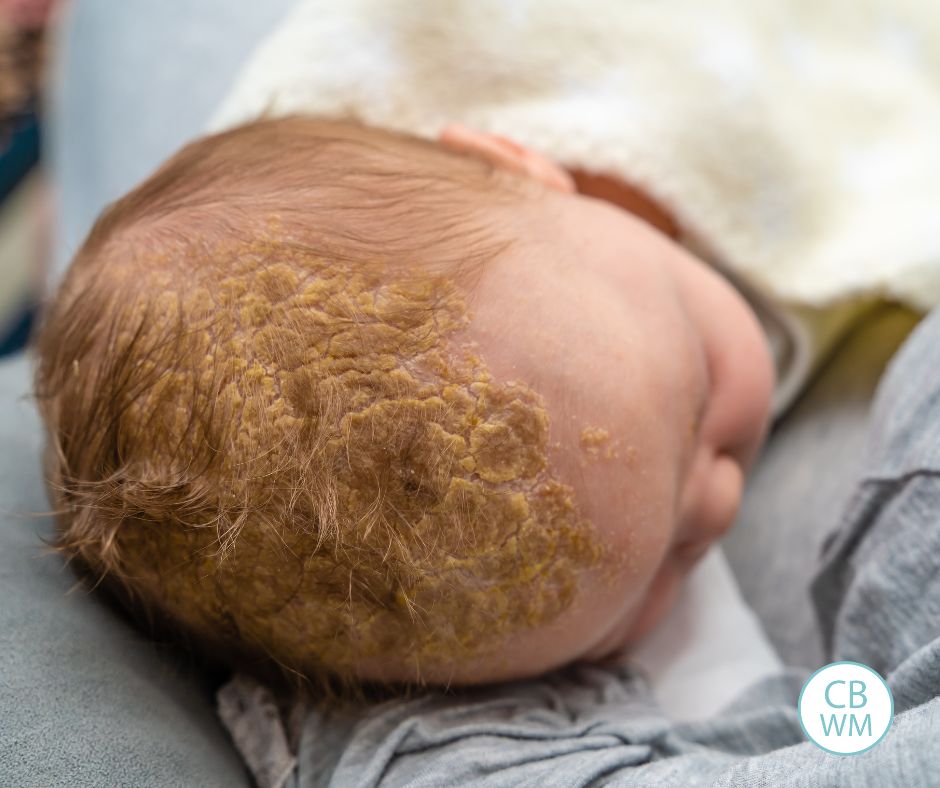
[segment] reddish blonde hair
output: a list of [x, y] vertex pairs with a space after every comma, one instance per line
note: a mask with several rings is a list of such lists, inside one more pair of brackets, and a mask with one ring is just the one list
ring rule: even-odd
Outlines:
[[[447, 650], [425, 634], [446, 620], [452, 647], [559, 614], [571, 601], [577, 567], [597, 559], [567, 492], [546, 468], [547, 419], [534, 391], [492, 383], [480, 358], [441, 353], [441, 338], [465, 324], [464, 298], [484, 263], [507, 250], [513, 242], [497, 208], [514, 204], [527, 192], [524, 180], [421, 139], [346, 122], [291, 118], [259, 122], [189, 144], [135, 190], [105, 210], [75, 258], [38, 334], [35, 388], [48, 433], [47, 480], [59, 514], [57, 548], [154, 624], [167, 617], [196, 643], [256, 671], [273, 662], [290, 674], [350, 677], [353, 651], [367, 643], [356, 622], [380, 620], [367, 637], [374, 653]], [[429, 586], [429, 566], [443, 557], [460, 564], [444, 586]], [[526, 561], [526, 584], [542, 584], [535, 609], [514, 589]], [[512, 533], [526, 549], [508, 559], [493, 552]], [[453, 610], [466, 608], [482, 615], [455, 630]], [[427, 611], [452, 595], [460, 603], [435, 618]], [[572, 563], [550, 559], [563, 541]], [[289, 642], [297, 627], [310, 627], [303, 644]], [[305, 366], [313, 358], [327, 373], [315, 377]], [[336, 480], [338, 457], [348, 478]], [[507, 604], [521, 611], [510, 622]], [[485, 444], [499, 438], [499, 453]]]

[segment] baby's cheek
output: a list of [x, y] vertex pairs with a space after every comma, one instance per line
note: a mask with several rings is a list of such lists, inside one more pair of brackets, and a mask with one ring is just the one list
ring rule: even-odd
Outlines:
[[684, 575], [677, 563], [667, 558], [656, 574], [647, 594], [636, 613], [624, 641], [624, 645], [633, 646], [647, 636], [672, 608], [675, 603], [682, 585]]
[[709, 449], [703, 448], [696, 461], [690, 481], [690, 491], [681, 534], [676, 546], [687, 552], [704, 552], [704, 548], [721, 538], [731, 527], [736, 517], [743, 491], [744, 480], [743, 471], [739, 463], [728, 454], [715, 454]]
[[653, 608], [659, 605], [671, 606], [671, 598], [674, 594], [667, 572], [661, 572], [661, 567], [654, 562], [642, 576], [633, 574], [622, 576], [613, 584], [608, 579], [598, 584], [585, 583], [587, 590], [583, 597], [583, 605], [578, 611], [582, 617], [581, 625], [588, 634], [581, 645], [580, 658], [590, 661], [601, 660], [622, 650], [624, 646], [643, 637], [661, 613]]
[[605, 570], [588, 572], [597, 580], [585, 584], [591, 591], [585, 594], [587, 614], [593, 616], [595, 631], [603, 636], [589, 644], [584, 654], [585, 659], [601, 659], [644, 637], [672, 605], [681, 585], [682, 573], [675, 560], [676, 519], [668, 484], [656, 491], [638, 484], [629, 506], [610, 504], [610, 517], [600, 518], [599, 529], [608, 547]]
[[694, 526], [687, 537], [677, 540], [663, 559], [635, 616], [624, 640], [624, 645], [633, 646], [647, 636], [672, 609], [689, 572], [711, 545], [727, 532], [734, 520], [740, 500], [743, 483], [743, 475], [739, 465], [726, 454], [713, 457], [703, 478], [702, 495]]

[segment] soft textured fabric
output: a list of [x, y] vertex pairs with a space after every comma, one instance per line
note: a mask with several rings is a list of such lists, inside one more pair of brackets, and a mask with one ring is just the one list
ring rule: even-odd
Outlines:
[[194, 675], [181, 653], [157, 648], [84, 590], [58, 557], [45, 552], [43, 540], [52, 538], [51, 518], [38, 516], [49, 509], [41, 479], [40, 456], [41, 432], [37, 413], [29, 398], [30, 368], [26, 355], [0, 362], [0, 613], [0, 784], [19, 787], [104, 785], [151, 786], [247, 786], [246, 772], [209, 705], [211, 687]]
[[740, 688], [782, 671], [783, 664], [771, 645], [757, 617], [743, 600], [723, 550], [713, 546], [692, 570], [679, 593], [676, 603], [662, 622], [631, 652], [629, 664], [644, 675], [660, 708], [669, 719], [680, 721], [704, 719], [718, 712], [738, 694]]
[[256, 781], [261, 788], [279, 788], [292, 778], [297, 762], [283, 727], [279, 721], [280, 710], [271, 694], [260, 683], [238, 674], [234, 679], [226, 683], [217, 693], [219, 716], [230, 731]]
[[871, 751], [855, 757], [837, 757], [804, 740], [796, 715], [797, 692], [810, 671], [792, 669], [751, 684], [743, 677], [736, 701], [708, 719], [676, 723], [666, 718], [642, 676], [625, 664], [577, 665], [541, 679], [457, 692], [432, 691], [344, 713], [308, 710], [298, 731], [298, 767], [292, 778], [276, 785], [311, 786], [596, 786], [869, 786], [883, 788], [934, 785], [940, 762], [935, 743], [940, 731], [940, 462], [940, 318], [939, 309], [920, 325], [893, 361], [879, 390], [859, 476], [836, 530], [815, 567], [813, 598], [824, 641], [823, 661], [858, 660], [883, 673], [893, 693], [896, 717], [889, 732]]
[[678, 220], [682, 243], [770, 299], [791, 306], [773, 321], [784, 326], [789, 346], [778, 355], [788, 362], [775, 405], [782, 413], [839, 335], [874, 296], [888, 296], [924, 310], [940, 303], [940, 239], [936, 232], [936, 206], [940, 201], [940, 5], [930, 0], [862, 0], [850, 3], [667, 0], [655, 3], [613, 0], [351, 0], [299, 0], [294, 10], [254, 54], [211, 123], [213, 128], [295, 112], [353, 118], [434, 139], [449, 121], [508, 136], [566, 165], [622, 177], [656, 198]]
[[745, 600], [757, 613], [771, 641], [785, 664], [813, 668], [824, 664], [822, 641], [809, 598], [809, 582], [825, 537], [835, 529], [865, 460], [865, 445], [871, 400], [885, 366], [920, 317], [910, 311], [885, 305], [849, 334], [830, 361], [780, 423], [776, 425], [748, 479], [736, 524], [722, 544]]

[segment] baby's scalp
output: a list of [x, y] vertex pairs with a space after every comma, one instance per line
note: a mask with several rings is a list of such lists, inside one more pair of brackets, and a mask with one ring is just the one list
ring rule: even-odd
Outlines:
[[[345, 124], [292, 119], [247, 127], [187, 149], [103, 218], [77, 259], [40, 335], [37, 388], [50, 434], [53, 492], [67, 510], [60, 523], [60, 545], [97, 575], [108, 574], [129, 594], [213, 642], [235, 643], [302, 674], [352, 675], [363, 661], [375, 656], [404, 665], [401, 675], [420, 676], [422, 665], [444, 665], [494, 649], [509, 634], [554, 620], [575, 601], [580, 573], [601, 560], [602, 544], [548, 461], [549, 419], [540, 395], [522, 381], [497, 381], [462, 331], [468, 323], [467, 274], [506, 244], [466, 199], [507, 190], [482, 163], [445, 153], [429, 143]], [[238, 133], [252, 136], [250, 149], [238, 148]], [[220, 147], [236, 158], [227, 169]]]

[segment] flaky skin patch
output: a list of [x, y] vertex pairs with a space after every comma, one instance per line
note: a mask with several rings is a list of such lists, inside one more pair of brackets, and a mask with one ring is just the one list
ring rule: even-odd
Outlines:
[[[147, 290], [126, 306], [125, 327], [112, 351], [133, 356], [143, 386], [120, 418], [121, 449], [130, 474], [126, 488], [176, 490], [176, 509], [147, 512], [145, 504], [118, 525], [114, 540], [124, 581], [194, 630], [248, 643], [290, 670], [350, 674], [361, 660], [379, 655], [411, 665], [446, 665], [493, 650], [509, 634], [551, 622], [574, 603], [583, 570], [599, 563], [603, 550], [592, 525], [581, 517], [571, 489], [557, 478], [548, 461], [549, 419], [541, 396], [521, 382], [496, 382], [472, 345], [451, 338], [468, 323], [466, 303], [452, 280], [382, 265], [334, 262], [308, 255], [300, 245], [260, 241], [202, 250], [206, 260], [233, 261], [222, 274], [199, 274], [213, 265], [192, 260], [193, 276], [148, 274]], [[170, 364], [161, 361], [160, 341], [173, 334], [179, 339]]]
[[599, 427], [585, 427], [581, 432], [579, 441], [582, 451], [586, 453], [587, 457], [592, 460], [602, 459], [611, 460], [619, 457], [618, 445], [620, 440], [612, 440], [607, 430]]

